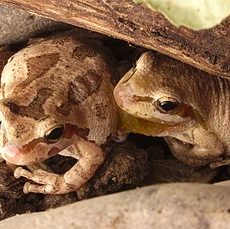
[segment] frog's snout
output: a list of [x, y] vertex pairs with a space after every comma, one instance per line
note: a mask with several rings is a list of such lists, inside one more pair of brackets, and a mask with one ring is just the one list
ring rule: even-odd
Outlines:
[[12, 158], [17, 157], [17, 155], [21, 154], [21, 151], [19, 147], [14, 144], [9, 143], [7, 144], [5, 145], [7, 146], [2, 147], [0, 150], [1, 155], [4, 157], [4, 155], [7, 155], [7, 157], [11, 157]]
[[43, 154], [39, 154], [33, 151], [34, 150], [26, 151], [24, 150], [15, 144], [11, 143], [7, 143], [6, 145], [0, 148], [0, 156], [6, 161], [12, 164], [19, 165], [25, 165], [34, 163], [41, 160]]
[[22, 154], [22, 152], [20, 148], [16, 145], [11, 143], [7, 143], [4, 147], [0, 148], [0, 154], [4, 160], [13, 164], [17, 164], [18, 158], [20, 158]]
[[120, 108], [124, 110], [126, 108], [131, 104], [132, 100], [132, 91], [130, 86], [128, 85], [130, 84], [119, 84], [115, 87], [114, 92], [114, 97], [117, 104]]

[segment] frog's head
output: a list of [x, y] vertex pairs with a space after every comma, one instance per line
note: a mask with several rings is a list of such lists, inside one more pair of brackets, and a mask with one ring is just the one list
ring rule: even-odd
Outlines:
[[37, 111], [33, 113], [30, 109], [25, 106], [20, 105], [19, 101], [15, 99], [14, 100], [8, 99], [6, 100], [1, 100], [0, 106], [1, 112], [0, 117], [1, 115], [1, 145], [0, 152], [3, 159], [13, 164], [22, 165], [26, 165], [36, 163], [55, 155], [69, 146], [73, 143], [75, 131], [72, 125], [68, 125], [57, 118], [47, 115], [39, 111], [39, 106]]
[[1, 156], [7, 161], [13, 164], [24, 165], [36, 163], [56, 154], [68, 146], [71, 142], [68, 134], [70, 127], [65, 124], [57, 115], [52, 115], [52, 110], [55, 110], [55, 107], [64, 102], [65, 94], [64, 90], [68, 83], [66, 82], [59, 84], [59, 88], [62, 93], [62, 97], [57, 92], [57, 79], [65, 66], [61, 47], [65, 42], [67, 46], [71, 47], [71, 40], [63, 38], [62, 40], [51, 41], [47, 40], [42, 41], [23, 49], [11, 57], [2, 72], [1, 85], [3, 94], [0, 103], [1, 137]]
[[[201, 116], [197, 109], [200, 105], [196, 98], [195, 98], [198, 92], [193, 76], [190, 79], [186, 71], [188, 71], [187, 66], [168, 57], [150, 52], [145, 52], [137, 62], [135, 67], [128, 72], [119, 82], [114, 91], [114, 96], [117, 103], [123, 112], [121, 112], [121, 117], [123, 128], [129, 131], [155, 136], [167, 136], [178, 132], [182, 129], [195, 124], [197, 121], [202, 122]], [[130, 116], [126, 117], [128, 113]]]

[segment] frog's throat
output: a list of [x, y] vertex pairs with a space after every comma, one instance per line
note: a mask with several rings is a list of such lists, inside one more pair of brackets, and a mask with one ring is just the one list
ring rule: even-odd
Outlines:
[[119, 112], [119, 129], [127, 133], [134, 133], [146, 135], [151, 136], [155, 136], [162, 135], [160, 134], [173, 126], [174, 125], [165, 125], [160, 124], [160, 120], [152, 121], [145, 120], [140, 118], [138, 118], [125, 112], [121, 112], [123, 111]]
[[[177, 123], [171, 122], [165, 123], [167, 122], [161, 123], [163, 122], [159, 119], [155, 118], [150, 121], [150, 120], [141, 119], [119, 109], [119, 129], [127, 133], [134, 133], [141, 134], [149, 136], [165, 136], [172, 131], [180, 131], [184, 128], [186, 128], [187, 123]], [[196, 120], [196, 124], [203, 125], [201, 126], [205, 127], [205, 124], [203, 120], [198, 113], [198, 112], [194, 111], [192, 116], [190, 118]]]

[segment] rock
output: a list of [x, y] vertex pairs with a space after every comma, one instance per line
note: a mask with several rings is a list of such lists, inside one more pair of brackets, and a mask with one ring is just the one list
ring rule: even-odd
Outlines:
[[16, 224], [18, 229], [31, 228], [35, 229], [52, 228], [58, 229], [61, 228], [95, 228], [96, 225], [99, 228], [138, 228], [147, 229], [151, 228], [160, 229], [165, 228], [170, 229], [179, 228], [202, 229], [229, 228], [230, 218], [230, 211], [229, 204], [230, 200], [229, 189], [224, 187], [205, 184], [173, 183], [175, 184], [166, 184], [151, 186], [133, 190], [82, 201], [66, 206], [45, 212], [20, 215], [4, 220], [0, 222], [0, 227], [5, 229], [14, 228]]
[[50, 32], [65, 29], [71, 27], [69, 25], [41, 17], [19, 9], [9, 5], [0, 4], [0, 26], [1, 30], [0, 37], [0, 45], [9, 44], [18, 42], [23, 41], [33, 36]]

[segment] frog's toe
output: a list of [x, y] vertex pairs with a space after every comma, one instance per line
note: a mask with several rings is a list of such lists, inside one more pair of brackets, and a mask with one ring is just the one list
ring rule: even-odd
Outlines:
[[26, 182], [23, 188], [23, 192], [26, 194], [30, 192], [36, 193], [47, 194], [56, 194], [57, 192], [57, 190], [54, 185], [49, 185], [51, 184], [45, 185], [41, 185], [31, 184], [30, 182]]
[[28, 178], [26, 179], [31, 179], [32, 173], [30, 171], [23, 169], [25, 168], [19, 167], [15, 169], [14, 173], [14, 177], [18, 179], [18, 178], [23, 177]]

